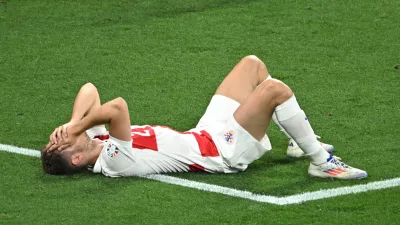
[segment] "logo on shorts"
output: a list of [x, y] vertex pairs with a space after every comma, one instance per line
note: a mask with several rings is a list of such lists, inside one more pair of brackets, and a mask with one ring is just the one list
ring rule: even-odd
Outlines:
[[234, 131], [232, 130], [229, 131], [224, 134], [225, 139], [228, 143], [232, 143], [233, 139]]
[[109, 143], [107, 147], [107, 155], [112, 158], [116, 156], [117, 155], [119, 151], [118, 147], [116, 147], [116, 146]]

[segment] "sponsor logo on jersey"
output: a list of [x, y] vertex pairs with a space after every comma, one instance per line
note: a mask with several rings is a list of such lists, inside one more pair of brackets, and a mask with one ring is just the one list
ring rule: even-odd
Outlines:
[[116, 147], [116, 146], [109, 143], [107, 147], [107, 155], [112, 158], [116, 156], [117, 155], [119, 151], [118, 147]]
[[232, 130], [229, 131], [224, 134], [225, 139], [228, 143], [232, 143], [233, 139], [234, 131]]

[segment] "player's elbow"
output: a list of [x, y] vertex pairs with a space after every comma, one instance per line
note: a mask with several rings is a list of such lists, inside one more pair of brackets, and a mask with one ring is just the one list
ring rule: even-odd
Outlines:
[[128, 111], [128, 106], [126, 102], [122, 97], [117, 97], [119, 98], [114, 99], [112, 103], [113, 108], [117, 111], [119, 112]]

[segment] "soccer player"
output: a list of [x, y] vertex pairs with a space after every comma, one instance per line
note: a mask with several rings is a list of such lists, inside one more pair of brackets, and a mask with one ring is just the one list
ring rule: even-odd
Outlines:
[[[97, 89], [90, 83], [83, 86], [76, 97], [70, 122], [56, 128], [50, 136], [50, 141], [43, 151], [41, 157], [44, 170], [50, 174], [70, 174], [82, 171], [91, 166], [94, 173], [102, 173], [109, 177], [132, 176], [160, 173], [198, 171], [204, 171], [214, 173], [233, 173], [245, 170], [249, 164], [258, 159], [266, 152], [272, 148], [266, 131], [272, 116], [280, 127], [289, 137], [293, 139], [311, 161], [308, 170], [309, 175], [322, 178], [361, 179], [368, 175], [365, 171], [348, 166], [330, 153], [318, 141], [304, 112], [300, 107], [291, 89], [281, 81], [271, 78], [264, 63], [255, 56], [246, 56], [238, 63], [218, 87], [205, 113], [195, 128], [185, 132], [179, 132], [163, 126], [131, 126], [127, 103], [120, 97], [101, 105]], [[106, 131], [104, 124], [108, 124], [110, 132]]]

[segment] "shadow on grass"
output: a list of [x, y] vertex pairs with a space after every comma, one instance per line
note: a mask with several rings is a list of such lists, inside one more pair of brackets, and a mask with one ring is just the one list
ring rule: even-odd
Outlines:
[[181, 4], [181, 2], [177, 2], [177, 4], [173, 4], [169, 1], [158, 1], [157, 4], [160, 7], [156, 7], [155, 10], [149, 10], [148, 16], [158, 18], [163, 18], [174, 17], [179, 16], [184, 14], [202, 12], [215, 9], [221, 8], [234, 7], [260, 1], [261, 0], [221, 0], [219, 1], [207, 1], [191, 3], [187, 2], [185, 4]]

